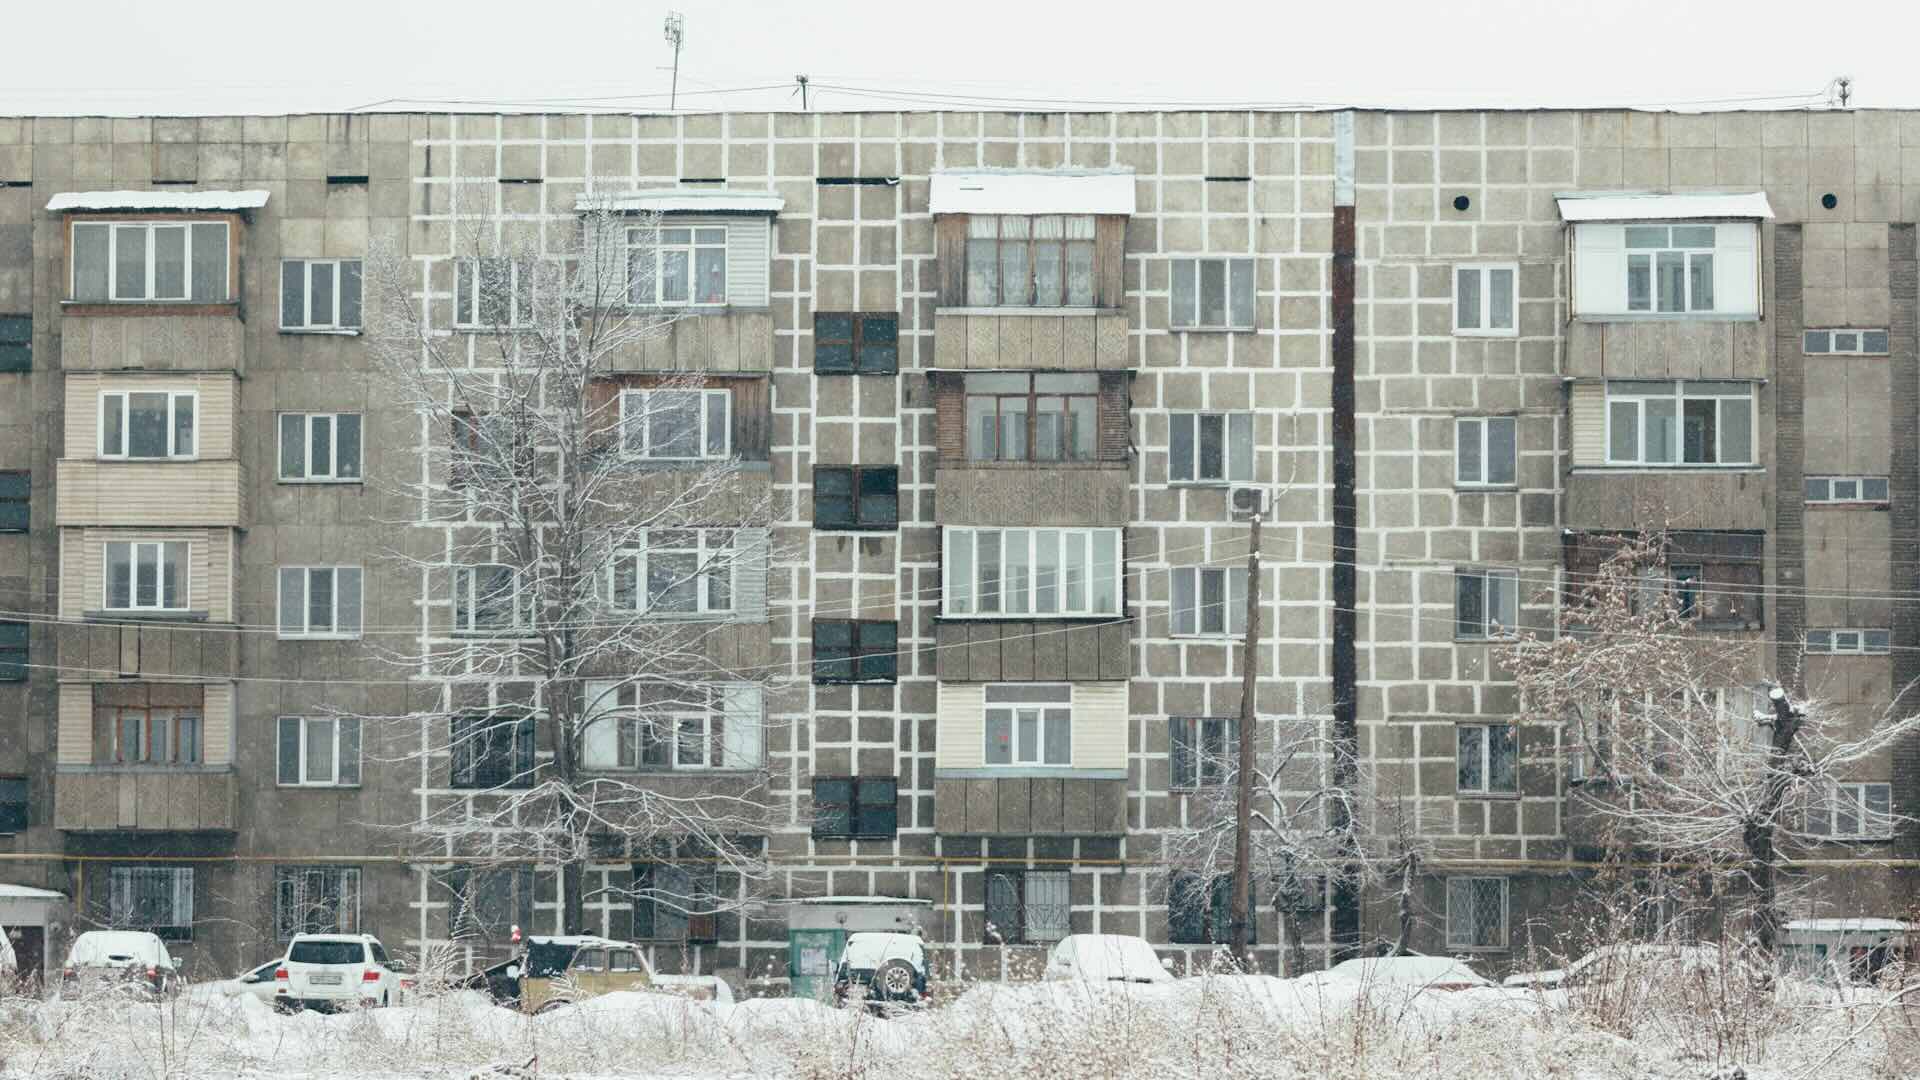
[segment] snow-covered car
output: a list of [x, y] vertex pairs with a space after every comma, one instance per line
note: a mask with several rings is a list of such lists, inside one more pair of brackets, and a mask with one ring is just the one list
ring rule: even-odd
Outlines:
[[276, 984], [275, 975], [283, 960], [277, 958], [231, 979], [223, 980], [217, 984], [219, 993], [229, 997], [251, 996], [271, 1005], [276, 997]]
[[1363, 982], [1367, 984], [1450, 991], [1487, 987], [1495, 985], [1463, 962], [1453, 958], [1415, 955], [1353, 958], [1335, 965], [1327, 971], [1329, 977]]
[[528, 936], [523, 953], [500, 969], [500, 982], [510, 983], [512, 996], [524, 1012], [545, 1012], [586, 999], [614, 992], [653, 989], [681, 994], [696, 999], [732, 1004], [732, 990], [717, 976], [655, 974], [642, 945], [591, 936]]
[[1137, 936], [1102, 934], [1074, 934], [1062, 939], [1050, 953], [1043, 975], [1048, 980], [1080, 980], [1094, 982], [1152, 983], [1172, 982], [1174, 978], [1148, 942]]
[[373, 935], [320, 934], [296, 934], [274, 973], [273, 1003], [280, 1008], [334, 1009], [344, 1005], [381, 1006], [400, 1004], [412, 981], [404, 966], [391, 958]]
[[109, 930], [84, 932], [74, 939], [62, 971], [62, 989], [66, 992], [79, 992], [103, 986], [124, 987], [157, 997], [177, 988], [177, 968], [164, 943], [156, 934], [143, 931]]
[[1647, 981], [1669, 981], [1676, 977], [1704, 977], [1726, 970], [1762, 986], [1767, 982], [1764, 972], [1740, 959], [1725, 954], [1717, 947], [1700, 945], [1618, 944], [1597, 948], [1563, 968], [1517, 973], [1504, 980], [1504, 986], [1534, 989], [1567, 989], [1616, 983], [1632, 979]]
[[893, 932], [856, 932], [849, 935], [834, 972], [834, 998], [837, 1005], [864, 1001], [872, 1011], [883, 1012], [923, 1004], [927, 997], [927, 970], [924, 942], [918, 935]]

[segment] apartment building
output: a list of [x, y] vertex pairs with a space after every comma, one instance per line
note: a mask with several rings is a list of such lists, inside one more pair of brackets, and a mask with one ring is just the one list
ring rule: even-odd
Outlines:
[[[0, 849], [9, 927], [45, 949], [87, 925], [155, 928], [203, 975], [258, 963], [296, 929], [359, 929], [409, 951], [450, 942], [471, 961], [500, 955], [512, 928], [558, 931], [562, 883], [551, 867], [477, 868], [419, 847], [405, 826], [432, 812], [485, 812], [490, 789], [548, 753], [539, 725], [463, 756], [409, 753], [436, 733], [341, 715], [401, 717], [449, 690], [381, 654], [457, 637], [479, 578], [383, 560], [395, 542], [431, 546], [452, 527], [392, 493], [446, 444], [377, 390], [362, 335], [362, 259], [385, 242], [416, 263], [432, 325], [452, 333], [503, 302], [460, 270], [474, 228], [561, 238], [586, 204], [654, 215], [691, 285], [662, 272], [653, 304], [687, 312], [642, 370], [683, 372], [725, 403], [700, 430], [775, 507], [766, 570], [733, 579], [739, 655], [785, 677], [762, 701], [728, 701], [725, 760], [615, 754], [604, 761], [698, 788], [740, 761], [770, 774], [772, 883], [751, 909], [707, 915], [623, 896], [637, 876], [688, 873], [613, 844], [585, 877], [586, 930], [650, 942], [657, 966], [788, 976], [805, 993], [845, 931], [919, 924], [947, 962], [978, 971], [1083, 930], [1144, 934], [1181, 962], [1200, 962], [1228, 932], [1222, 891], [1172, 889], [1164, 854], [1238, 714], [1247, 525], [1232, 512], [1236, 490], [1264, 507], [1257, 707], [1270, 732], [1350, 718], [1385, 791], [1416, 807], [1430, 841], [1415, 948], [1477, 952], [1493, 967], [1577, 924], [1593, 852], [1569, 795], [1581, 772], [1550, 732], [1510, 727], [1520, 703], [1492, 657], [1511, 627], [1551, 625], [1554, 587], [1593, 565], [1601, 535], [1659, 524], [1675, 530], [1672, 577], [1714, 629], [1751, 637], [1755, 663], [1730, 692], [1777, 671], [1795, 690], [1870, 717], [1916, 676], [1920, 626], [1908, 604], [1920, 560], [1919, 113], [1335, 112], [416, 115], [0, 119], [0, 591]], [[1920, 813], [1920, 748], [1906, 746], [1828, 802], [1806, 915], [1899, 917], [1912, 902], [1916, 840], [1886, 815]], [[1279, 963], [1281, 927], [1266, 910], [1255, 933], [1263, 964]], [[1390, 933], [1393, 913], [1366, 909], [1360, 933]], [[1324, 910], [1309, 919], [1314, 950], [1337, 928]]]

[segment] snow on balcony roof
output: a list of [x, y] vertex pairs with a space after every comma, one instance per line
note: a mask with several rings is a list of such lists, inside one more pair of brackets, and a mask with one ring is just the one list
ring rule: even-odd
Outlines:
[[771, 192], [679, 189], [659, 189], [604, 195], [581, 195], [576, 198], [576, 211], [583, 212], [600, 210], [618, 212], [748, 214], [777, 214], [784, 208], [784, 198]]
[[69, 192], [56, 194], [45, 207], [51, 212], [90, 211], [237, 211], [258, 209], [266, 205], [270, 193], [264, 190], [146, 191], [122, 191]]
[[1108, 214], [1131, 215], [1135, 212], [1134, 173], [1129, 170], [975, 170], [935, 172], [931, 177], [930, 211], [935, 214]]
[[27, 886], [10, 884], [0, 884], [0, 899], [24, 899], [63, 900], [67, 898], [60, 892]]
[[1568, 222], [1704, 219], [1748, 219], [1771, 220], [1774, 216], [1764, 192], [1732, 193], [1669, 193], [1604, 191], [1600, 192], [1562, 192], [1555, 195], [1563, 219]]
[[1906, 922], [1889, 918], [1860, 917], [1856, 918], [1823, 918], [1790, 920], [1784, 928], [1791, 931], [1815, 933], [1858, 932], [1906, 932], [1913, 928]]

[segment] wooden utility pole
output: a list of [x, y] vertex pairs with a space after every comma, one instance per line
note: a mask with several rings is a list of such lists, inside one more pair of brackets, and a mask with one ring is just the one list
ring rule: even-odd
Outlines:
[[1232, 951], [1244, 970], [1250, 970], [1253, 910], [1251, 890], [1251, 862], [1250, 839], [1255, 770], [1255, 705], [1260, 631], [1260, 583], [1259, 560], [1263, 507], [1257, 507], [1251, 517], [1247, 569], [1245, 631], [1242, 649], [1243, 680], [1237, 735], [1236, 826], [1231, 905]]

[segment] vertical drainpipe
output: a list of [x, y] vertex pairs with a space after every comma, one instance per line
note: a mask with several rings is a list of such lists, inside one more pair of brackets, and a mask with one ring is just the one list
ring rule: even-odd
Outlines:
[[[1353, 111], [1334, 114], [1334, 195], [1330, 276], [1332, 496], [1332, 636], [1330, 661], [1332, 710], [1332, 786], [1349, 794], [1348, 806], [1357, 805], [1358, 769], [1356, 620], [1357, 598], [1357, 483], [1355, 367], [1355, 310], [1356, 256]], [[1335, 885], [1331, 916], [1332, 961], [1355, 956], [1360, 940], [1360, 904], [1357, 873], [1349, 871]], [[1343, 809], [1334, 822], [1350, 851], [1357, 855], [1354, 821]]]
[[[1920, 238], [1912, 221], [1889, 225], [1891, 422], [1890, 427], [1890, 581], [1895, 597], [1891, 621], [1892, 645], [1890, 660], [1894, 698], [1889, 714], [1902, 718], [1920, 711], [1920, 609], [1909, 599], [1920, 592], [1920, 430], [1915, 419], [1920, 416]], [[1897, 823], [1894, 856], [1908, 861], [1920, 855], [1920, 737], [1908, 736], [1891, 750], [1892, 807]], [[1916, 872], [1909, 862], [1894, 874], [1894, 896], [1916, 896]]]

